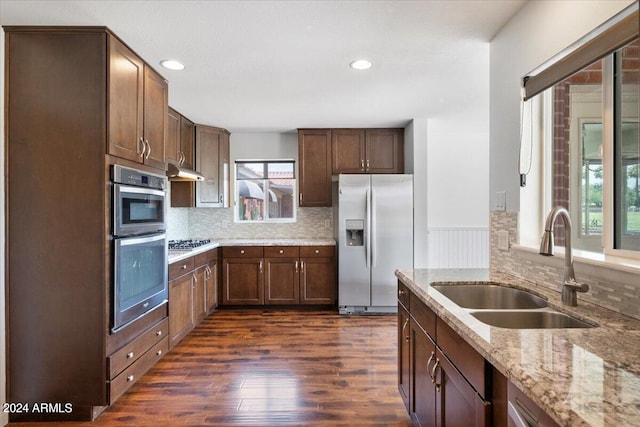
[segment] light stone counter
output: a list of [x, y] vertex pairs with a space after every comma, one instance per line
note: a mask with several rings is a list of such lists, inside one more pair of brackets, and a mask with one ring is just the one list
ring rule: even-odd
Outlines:
[[335, 246], [336, 242], [332, 239], [302, 238], [292, 239], [287, 239], [212, 239], [211, 243], [199, 247], [192, 250], [184, 251], [169, 251], [168, 264], [171, 264], [218, 247], [231, 246]]
[[560, 301], [560, 294], [506, 274], [493, 274], [490, 281], [505, 283], [514, 287], [528, 290], [548, 300], [549, 307], [572, 315], [598, 327], [587, 329], [506, 329], [489, 326], [472, 317], [468, 309], [461, 308], [432, 287], [437, 282], [489, 281], [489, 270], [417, 270], [396, 271], [396, 276], [429, 307], [442, 318], [497, 369], [562, 426], [640, 426], [640, 321], [580, 300], [577, 307], [563, 306]]

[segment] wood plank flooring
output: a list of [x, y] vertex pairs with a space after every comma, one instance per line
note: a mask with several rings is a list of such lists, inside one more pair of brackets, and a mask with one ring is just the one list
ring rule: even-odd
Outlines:
[[[412, 426], [397, 390], [397, 366], [396, 315], [343, 317], [332, 311], [313, 311], [259, 310], [221, 310], [208, 318], [157, 364], [111, 407], [92, 423], [66, 423], [70, 426], [299, 426]], [[13, 426], [26, 427], [25, 422]], [[31, 425], [52, 426], [40, 423]]]

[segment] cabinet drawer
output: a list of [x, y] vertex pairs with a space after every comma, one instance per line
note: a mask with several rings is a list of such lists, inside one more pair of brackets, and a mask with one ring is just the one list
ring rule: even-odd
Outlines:
[[410, 307], [410, 293], [408, 289], [402, 282], [398, 281], [398, 301], [408, 310]]
[[458, 369], [484, 400], [487, 396], [485, 381], [486, 376], [485, 371], [487, 365], [484, 358], [469, 344], [465, 341], [439, 317], [437, 323], [437, 344]]
[[209, 262], [209, 257], [208, 252], [203, 252], [205, 253], [201, 253], [194, 256], [194, 267], [197, 268], [206, 264]]
[[435, 313], [430, 309], [416, 296], [412, 296], [409, 301], [410, 307], [410, 314], [417, 322], [423, 330], [429, 334], [431, 338], [436, 339], [436, 321], [437, 317]]
[[295, 246], [277, 246], [273, 247], [264, 247], [264, 258], [275, 258], [279, 257], [290, 258], [298, 258], [300, 252], [299, 247]]
[[133, 363], [143, 354], [159, 341], [168, 335], [168, 319], [164, 319], [147, 330], [134, 340], [117, 351], [108, 358], [108, 364], [109, 370], [108, 375], [109, 379], [113, 379], [127, 367]]
[[169, 265], [169, 280], [171, 280], [189, 272], [193, 270], [195, 266], [194, 257], [190, 257], [181, 261], [176, 262]]
[[110, 404], [112, 404], [125, 392], [165, 354], [168, 352], [168, 338], [166, 335], [163, 339], [145, 353], [135, 362], [116, 377], [109, 382], [109, 390]]
[[223, 247], [223, 258], [263, 258], [263, 246], [238, 246], [236, 247]]
[[335, 257], [335, 246], [300, 246], [300, 257]]

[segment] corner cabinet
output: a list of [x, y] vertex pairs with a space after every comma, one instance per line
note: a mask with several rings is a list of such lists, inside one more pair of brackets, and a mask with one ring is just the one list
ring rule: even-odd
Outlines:
[[332, 179], [331, 160], [332, 156], [331, 145], [331, 129], [298, 129], [299, 193], [299, 207], [332, 207]]
[[205, 179], [195, 183], [195, 207], [229, 207], [230, 167], [229, 132], [225, 129], [201, 125], [195, 125], [195, 169], [203, 175]]
[[441, 319], [399, 281], [398, 286], [398, 371], [398, 388], [401, 396], [414, 423], [419, 426], [488, 426], [492, 424], [491, 402], [492, 392], [490, 380], [492, 367], [485, 359], [463, 340]]
[[168, 110], [168, 84], [166, 80], [146, 64], [121, 41], [111, 35], [108, 37], [109, 53], [108, 84], [108, 101], [109, 127], [108, 154], [152, 167], [164, 171], [166, 166], [165, 161], [165, 136], [167, 132]]

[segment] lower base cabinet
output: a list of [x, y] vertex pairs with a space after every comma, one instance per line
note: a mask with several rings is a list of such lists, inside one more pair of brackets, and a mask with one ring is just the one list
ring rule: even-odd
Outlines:
[[217, 307], [218, 250], [214, 249], [207, 252], [193, 256], [169, 265], [169, 347], [172, 348], [179, 342], [202, 320]]
[[334, 305], [336, 301], [336, 289], [335, 246], [291, 246], [253, 247], [223, 247], [222, 266], [222, 305], [260, 306], [265, 305]]
[[464, 341], [414, 295], [399, 283], [398, 319], [398, 388], [401, 396], [414, 423], [419, 426], [469, 426], [482, 427], [492, 425], [491, 398], [491, 384], [485, 380], [491, 366], [475, 350]]

